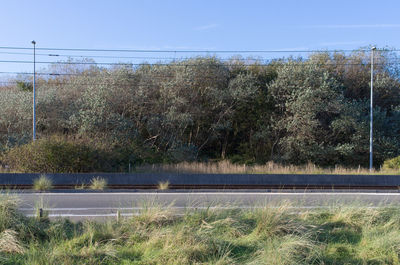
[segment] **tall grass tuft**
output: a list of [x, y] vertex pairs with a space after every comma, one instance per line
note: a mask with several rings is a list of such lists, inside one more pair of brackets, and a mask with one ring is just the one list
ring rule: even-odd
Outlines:
[[172, 223], [176, 218], [176, 212], [172, 206], [173, 205], [162, 205], [156, 202], [152, 201], [145, 201], [138, 204], [141, 209], [138, 215], [128, 219], [129, 226], [145, 228], [155, 227], [159, 227], [168, 224]]
[[22, 214], [17, 210], [18, 208], [19, 202], [20, 202], [18, 198], [14, 196], [6, 194], [0, 194], [0, 231], [4, 231], [8, 229], [10, 229], [14, 230], [18, 228], [24, 229], [25, 227], [23, 224], [25, 220]]
[[260, 237], [267, 238], [275, 235], [296, 234], [300, 234], [306, 229], [303, 225], [298, 219], [298, 214], [290, 212], [289, 204], [286, 203], [279, 206], [264, 206], [263, 208], [254, 210], [254, 215], [256, 218], [256, 225], [254, 231], [256, 235]]
[[33, 189], [37, 191], [43, 191], [50, 190], [53, 188], [53, 184], [52, 180], [48, 177], [46, 175], [42, 174], [39, 178], [35, 179], [33, 183]]
[[89, 188], [93, 190], [105, 190], [103, 189], [107, 188], [108, 183], [106, 179], [104, 178], [99, 177], [95, 177], [91, 180]]
[[160, 190], [165, 190], [169, 189], [170, 182], [168, 181], [162, 181], [160, 182], [159, 182], [157, 187], [159, 191]]

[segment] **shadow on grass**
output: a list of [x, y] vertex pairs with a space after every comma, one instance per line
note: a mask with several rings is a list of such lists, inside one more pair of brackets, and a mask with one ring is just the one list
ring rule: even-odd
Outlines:
[[349, 224], [342, 221], [337, 221], [335, 222], [331, 222], [325, 223], [318, 227], [317, 240], [321, 242], [328, 243], [343, 243], [356, 244], [360, 242], [362, 238], [362, 231], [361, 227]]
[[355, 250], [353, 249], [351, 245], [345, 244], [331, 244], [333, 245], [328, 245], [328, 246], [322, 255], [321, 260], [323, 263], [321, 264], [332, 265], [338, 265], [347, 264], [352, 265], [365, 264], [361, 259], [357, 258], [357, 254]]
[[238, 262], [244, 262], [250, 259], [254, 258], [254, 253], [257, 251], [258, 247], [256, 246], [237, 243], [238, 244], [232, 243], [231, 244], [231, 256], [235, 258]]

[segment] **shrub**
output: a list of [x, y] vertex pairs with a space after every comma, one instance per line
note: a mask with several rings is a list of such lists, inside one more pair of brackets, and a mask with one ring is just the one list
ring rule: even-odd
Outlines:
[[46, 175], [42, 174], [39, 178], [35, 179], [33, 185], [33, 189], [38, 191], [42, 191], [49, 190], [53, 188], [52, 180], [48, 177]]
[[106, 160], [107, 154], [95, 148], [84, 143], [75, 142], [59, 137], [53, 137], [46, 139], [41, 139], [31, 143], [12, 148], [3, 157], [2, 162], [7, 165], [13, 171], [26, 173], [30, 172], [51, 173], [71, 173], [84, 172], [105, 171], [109, 171], [110, 169]]
[[20, 80], [16, 81], [17, 89], [18, 87], [21, 91], [25, 91], [30, 92], [33, 90], [33, 86], [32, 82], [28, 81], [23, 81]]
[[96, 177], [91, 180], [91, 182], [89, 188], [93, 190], [103, 190], [107, 187], [107, 183], [108, 184], [106, 179], [100, 177]]
[[384, 161], [383, 168], [385, 170], [400, 170], [400, 156], [390, 159]]

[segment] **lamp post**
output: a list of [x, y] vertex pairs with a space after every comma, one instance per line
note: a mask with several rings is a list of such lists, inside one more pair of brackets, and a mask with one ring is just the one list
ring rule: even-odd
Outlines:
[[369, 169], [371, 173], [373, 169], [373, 81], [374, 61], [374, 52], [376, 49], [376, 47], [372, 47], [371, 50], [371, 71], [370, 96], [370, 144], [369, 165]]
[[33, 56], [34, 54], [33, 61], [33, 103], [32, 101], [33, 107], [33, 124], [32, 122], [33, 141], [37, 140], [36, 139], [36, 91], [35, 84], [36, 78], [35, 65], [35, 47], [36, 43], [34, 40], [31, 42], [33, 45]]

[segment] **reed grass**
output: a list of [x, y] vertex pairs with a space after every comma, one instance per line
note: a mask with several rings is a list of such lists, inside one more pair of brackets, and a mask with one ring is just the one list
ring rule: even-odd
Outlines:
[[370, 171], [369, 169], [361, 167], [353, 168], [348, 168], [340, 166], [336, 166], [332, 168], [323, 168], [310, 163], [302, 166], [290, 165], [283, 165], [272, 162], [269, 162], [263, 165], [256, 165], [234, 164], [227, 160], [216, 162], [183, 162], [175, 164], [158, 164], [138, 166], [136, 170], [139, 172], [157, 172], [180, 173], [196, 173], [219, 174], [299, 174], [344, 174], [348, 175], [355, 174], [400, 174], [400, 171], [396, 170], [384, 169], [375, 170]]

